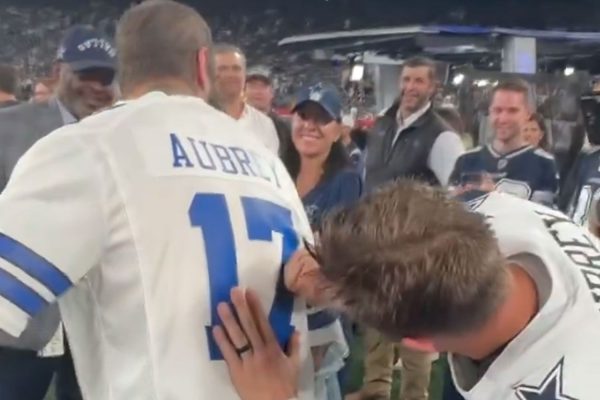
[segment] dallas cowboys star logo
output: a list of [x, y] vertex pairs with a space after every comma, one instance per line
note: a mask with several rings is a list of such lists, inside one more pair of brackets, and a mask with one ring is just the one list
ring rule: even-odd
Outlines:
[[564, 358], [559, 361], [559, 362], [545, 378], [539, 386], [521, 385], [515, 388], [515, 394], [519, 400], [579, 400], [563, 393], [563, 374]]

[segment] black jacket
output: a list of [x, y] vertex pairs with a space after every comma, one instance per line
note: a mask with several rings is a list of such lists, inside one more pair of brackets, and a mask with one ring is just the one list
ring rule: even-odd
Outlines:
[[366, 190], [370, 191], [380, 186], [395, 180], [403, 178], [415, 179], [435, 185], [440, 185], [434, 173], [428, 166], [428, 158], [434, 143], [442, 132], [452, 130], [440, 116], [431, 108], [411, 125], [402, 132], [392, 147], [392, 143], [398, 129], [397, 114], [400, 103], [396, 102], [380, 117], [376, 121], [371, 133], [368, 137], [367, 148], [366, 175]]

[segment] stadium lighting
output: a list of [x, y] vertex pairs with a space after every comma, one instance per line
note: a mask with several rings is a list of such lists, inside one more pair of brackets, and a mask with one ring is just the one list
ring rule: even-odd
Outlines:
[[567, 66], [564, 70], [564, 75], [566, 76], [570, 76], [574, 74], [575, 72], [575, 68], [571, 66]]
[[352, 82], [359, 82], [363, 79], [365, 70], [365, 68], [364, 64], [354, 64], [352, 67], [351, 71], [350, 80]]
[[455, 86], [460, 86], [463, 82], [465, 78], [465, 75], [460, 73], [461, 74], [458, 74], [453, 77], [452, 84]]

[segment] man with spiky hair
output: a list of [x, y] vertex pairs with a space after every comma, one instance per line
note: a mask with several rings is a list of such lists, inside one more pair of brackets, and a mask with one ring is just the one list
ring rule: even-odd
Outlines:
[[[324, 223], [318, 249], [296, 254], [286, 268], [286, 282], [291, 289], [314, 302], [326, 302], [394, 340], [402, 340], [406, 345], [448, 353], [453, 379], [460, 393], [468, 400], [594, 400], [600, 390], [596, 372], [600, 363], [600, 347], [596, 344], [600, 329], [600, 243], [584, 229], [558, 211], [509, 195], [495, 192], [476, 197], [465, 205], [434, 189], [411, 182], [404, 182], [371, 195], [355, 206], [340, 210]], [[292, 360], [274, 352], [255, 351], [251, 359], [227, 359], [234, 381], [241, 382], [245, 373], [244, 366], [252, 364], [254, 374], [270, 369], [282, 371], [294, 364]], [[260, 306], [249, 292], [244, 303], [235, 304], [244, 328], [252, 330], [249, 320], [255, 321], [266, 344], [260, 348], [271, 349], [268, 330], [261, 321]], [[270, 385], [271, 390], [282, 390], [281, 374]], [[235, 321], [225, 321], [227, 330], [237, 328]], [[222, 339], [219, 343], [226, 353], [230, 344]], [[266, 394], [265, 383], [261, 382], [261, 392]]]

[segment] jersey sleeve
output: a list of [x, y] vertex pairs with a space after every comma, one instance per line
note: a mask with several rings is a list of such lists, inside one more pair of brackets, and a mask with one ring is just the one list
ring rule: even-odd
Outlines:
[[456, 162], [453, 169], [448, 181], [448, 185], [450, 188], [460, 186], [461, 182], [460, 183], [461, 176], [463, 172], [464, 162], [464, 156], [460, 156], [456, 161]]
[[336, 204], [336, 205], [341, 206], [347, 206], [352, 204], [358, 201], [362, 194], [363, 189], [363, 185], [362, 180], [359, 174], [353, 171], [346, 171], [342, 176], [339, 182], [338, 198]]
[[552, 159], [543, 159], [545, 164], [539, 183], [535, 188], [531, 196], [531, 200], [538, 203], [550, 206], [555, 203], [559, 185], [559, 176], [555, 161]]
[[19, 161], [6, 188], [0, 197], [0, 330], [17, 337], [23, 332], [29, 319], [39, 313], [63, 294], [98, 263], [102, 249], [106, 230], [102, 205], [103, 183], [99, 175], [99, 161], [92, 159], [78, 138], [72, 135], [63, 135], [64, 131], [57, 131], [35, 144]]

